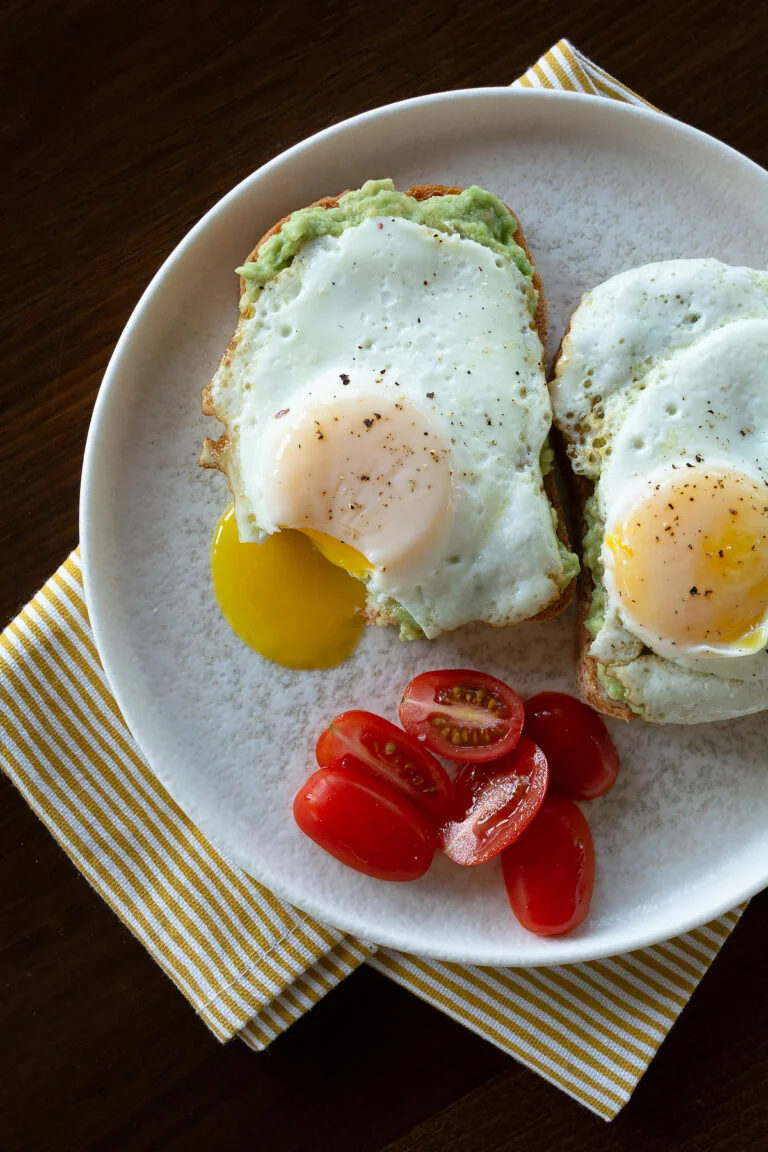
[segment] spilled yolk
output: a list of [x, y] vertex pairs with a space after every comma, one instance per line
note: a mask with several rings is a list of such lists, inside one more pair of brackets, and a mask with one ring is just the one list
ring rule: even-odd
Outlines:
[[262, 544], [239, 542], [233, 505], [220, 518], [214, 536], [211, 558], [213, 583], [218, 603], [230, 626], [244, 642], [273, 662], [295, 669], [316, 669], [332, 667], [346, 660], [354, 651], [365, 625], [360, 613], [365, 601], [365, 587], [342, 568], [366, 570], [366, 559], [352, 549], [339, 544], [340, 558], [332, 564], [303, 532], [287, 530], [270, 535]]
[[351, 546], [326, 534], [313, 529], [303, 529], [305, 535], [309, 537], [315, 546], [326, 559], [336, 566], [343, 569], [358, 579], [362, 579], [373, 570], [373, 565], [358, 551]]
[[607, 537], [606, 573], [612, 582], [627, 620], [651, 638], [657, 638], [681, 652], [699, 647], [726, 654], [742, 654], [760, 650], [766, 644], [768, 612], [768, 489], [743, 474], [722, 469], [692, 468], [654, 486], [650, 495], [613, 528]]

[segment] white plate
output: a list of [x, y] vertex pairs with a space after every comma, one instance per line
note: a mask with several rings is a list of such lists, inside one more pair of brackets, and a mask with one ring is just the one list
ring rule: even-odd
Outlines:
[[199, 392], [215, 368], [236, 319], [237, 282], [233, 270], [265, 230], [286, 212], [372, 177], [390, 176], [401, 189], [415, 183], [481, 184], [518, 211], [548, 295], [553, 348], [581, 292], [628, 266], [665, 258], [710, 256], [759, 267], [768, 263], [768, 174], [724, 146], [668, 118], [593, 97], [480, 88], [419, 99], [370, 112], [319, 134], [266, 165], [219, 202], [173, 252], [144, 294], [116, 348], [98, 398], [86, 450], [81, 519], [87, 597], [98, 647], [118, 702], [142, 750], [167, 789], [223, 853], [273, 890], [319, 918], [371, 940], [408, 951], [483, 964], [535, 965], [577, 961], [623, 951], [669, 937], [730, 908], [768, 883], [768, 716], [690, 728], [615, 725], [624, 770], [613, 792], [587, 808], [597, 849], [597, 880], [591, 916], [576, 932], [559, 939], [540, 939], [519, 929], [506, 902], [498, 863], [461, 870], [441, 857], [419, 883], [387, 885], [341, 867], [298, 832], [290, 815], [293, 795], [311, 768], [314, 738], [341, 708], [369, 708], [393, 716], [400, 688], [415, 673], [430, 667], [475, 665], [510, 680], [521, 692], [572, 687], [572, 619], [506, 630], [466, 629], [432, 643], [401, 644], [393, 630], [370, 629], [353, 660], [335, 671], [294, 673], [267, 663], [237, 640], [216, 609], [209, 577], [209, 541], [228, 496], [224, 480], [195, 467], [200, 440], [213, 424], [200, 416]]

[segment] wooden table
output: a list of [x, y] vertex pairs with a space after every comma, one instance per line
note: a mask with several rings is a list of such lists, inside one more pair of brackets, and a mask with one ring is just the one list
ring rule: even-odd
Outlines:
[[[592, 2], [456, 3], [433, 0], [249, 4], [131, 0], [6, 0], [0, 19], [2, 113], [2, 442], [0, 483], [3, 553], [0, 612], [8, 620], [76, 543], [80, 462], [92, 405], [112, 348], [138, 296], [166, 255], [223, 192], [277, 152], [331, 123], [385, 102], [444, 89], [508, 83], [562, 34], [666, 111], [719, 137], [762, 164], [768, 160], [764, 97], [766, 8], [711, 0], [641, 0], [625, 8]], [[768, 1148], [767, 896], [756, 898], [623, 1114], [609, 1127], [511, 1059], [369, 970], [359, 971], [260, 1057], [236, 1042], [221, 1048], [146, 953], [83, 880], [5, 779], [0, 814], [2, 868], [0, 1149], [255, 1149], [407, 1152], [459, 1149], [671, 1150]]]

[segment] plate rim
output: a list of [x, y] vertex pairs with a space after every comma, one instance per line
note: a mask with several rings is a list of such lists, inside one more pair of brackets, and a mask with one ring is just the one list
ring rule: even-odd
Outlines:
[[[682, 134], [753, 177], [761, 178], [768, 196], [768, 171], [736, 149], [699, 129], [652, 108], [583, 93], [558, 90], [489, 86], [443, 91], [387, 103], [335, 123], [290, 146], [244, 177], [218, 200], [196, 222], [166, 256], [137, 301], [119, 337], [102, 378], [90, 420], [83, 460], [79, 506], [80, 551], [85, 599], [97, 652], [111, 692], [130, 732], [154, 775], [175, 801], [174, 791], [151, 761], [138, 734], [141, 726], [133, 724], [131, 704], [126, 704], [117, 659], [113, 660], [103, 627], [94, 557], [98, 551], [91, 529], [98, 451], [108, 420], [110, 404], [118, 390], [121, 361], [132, 340], [134, 331], [152, 304], [169, 271], [220, 213], [273, 171], [337, 135], [368, 122], [433, 105], [460, 100], [482, 102], [490, 98], [532, 105], [587, 104], [600, 116], [646, 120], [654, 129]], [[681, 935], [738, 907], [768, 885], [768, 874], [743, 885], [735, 894], [717, 903], [703, 918], [700, 911], [676, 920], [672, 930], [648, 929], [623, 936], [621, 945], [590, 946], [589, 937], [558, 938], [558, 954], [549, 956], [545, 938], [539, 938], [527, 955], [491, 955], [486, 947], [450, 950], [417, 944], [418, 955], [460, 963], [533, 967], [585, 962], [636, 950]], [[329, 910], [304, 895], [289, 891], [272, 877], [267, 881], [252, 877], [276, 895], [326, 924]], [[347, 918], [342, 908], [333, 912], [333, 926], [364, 940], [371, 940], [370, 925], [361, 925], [354, 916]], [[415, 950], [402, 936], [385, 928], [376, 931], [374, 943], [406, 952]], [[562, 948], [562, 940], [568, 940], [570, 948]], [[210, 841], [213, 850], [221, 852], [214, 842]]]

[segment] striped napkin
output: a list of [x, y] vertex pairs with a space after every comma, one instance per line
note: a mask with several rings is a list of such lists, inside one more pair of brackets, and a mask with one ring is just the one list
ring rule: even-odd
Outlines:
[[[79, 553], [75, 551], [0, 637], [1, 766], [88, 880], [146, 947], [220, 1041], [237, 1035], [253, 1049], [261, 1050], [364, 961], [504, 1050], [608, 1120], [625, 1104], [659, 1046], [739, 918], [742, 908], [664, 944], [601, 961], [533, 970], [460, 966], [379, 948], [322, 924], [281, 901], [219, 854], [168, 796], [140, 755], [110, 693], [94, 645], [84, 598]], [[640, 104], [646, 103], [562, 40], [517, 81], [515, 86], [563, 88]]]

